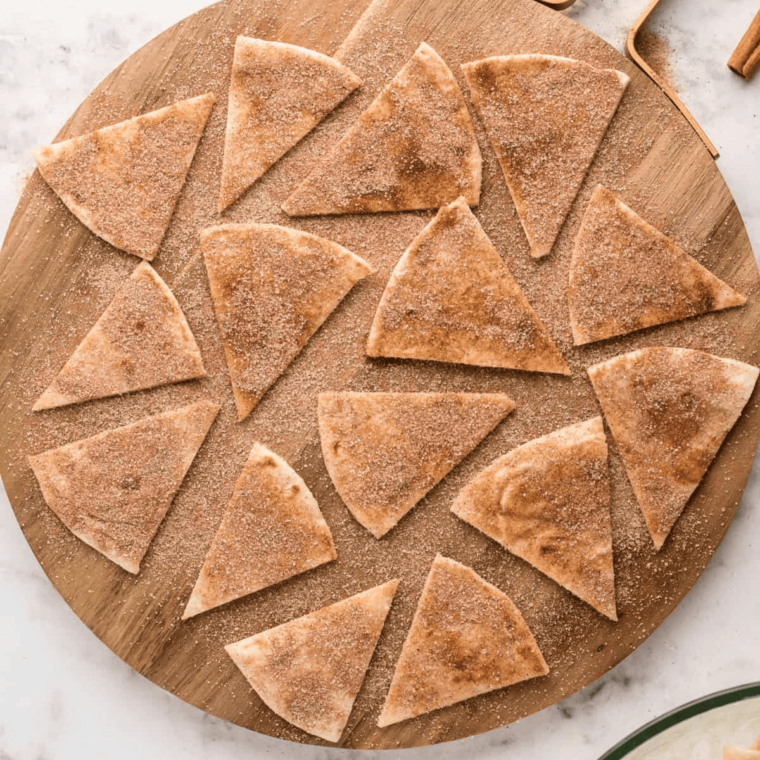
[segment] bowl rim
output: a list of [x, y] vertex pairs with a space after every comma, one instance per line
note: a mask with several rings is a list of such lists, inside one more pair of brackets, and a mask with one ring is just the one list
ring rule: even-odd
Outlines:
[[600, 756], [599, 760], [622, 760], [632, 751], [657, 735], [684, 721], [699, 715], [729, 704], [760, 696], [760, 682], [753, 682], [712, 693], [682, 705], [652, 720], [631, 733]]

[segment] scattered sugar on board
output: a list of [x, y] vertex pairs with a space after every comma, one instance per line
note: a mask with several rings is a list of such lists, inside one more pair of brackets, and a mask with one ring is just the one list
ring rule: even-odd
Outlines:
[[650, 30], [645, 29], [638, 34], [636, 46], [638, 51], [642, 57], [670, 88], [678, 92], [671, 60], [672, 50], [669, 43], [665, 38]]
[[[695, 218], [669, 200], [666, 177], [660, 189], [638, 184], [635, 173], [673, 114], [663, 98], [638, 77], [632, 84], [550, 257], [533, 261], [498, 165], [478, 122], [474, 119], [484, 161], [482, 202], [476, 214], [572, 368], [572, 378], [425, 363], [364, 359], [364, 341], [389, 272], [408, 244], [433, 215], [429, 212], [289, 220], [278, 206], [403, 64], [417, 45], [383, 17], [368, 22], [342, 48], [341, 57], [365, 83], [221, 217], [216, 211], [229, 71], [234, 35], [213, 32], [200, 41], [181, 88], [164, 81], [148, 103], [130, 103], [99, 94], [77, 125], [92, 128], [210, 90], [218, 97], [172, 223], [154, 264], [176, 293], [201, 347], [209, 378], [28, 416], [25, 429], [5, 443], [17, 451], [13, 474], [23, 480], [28, 503], [20, 504], [31, 539], [45, 543], [46, 566], [75, 609], [96, 603], [102, 620], [95, 632], [120, 651], [129, 651], [133, 664], [181, 694], [245, 723], [274, 721], [220, 647], [397, 576], [403, 579], [354, 713], [370, 725], [379, 711], [431, 560], [438, 552], [467, 564], [511, 596], [524, 615], [553, 671], [549, 678], [471, 700], [459, 707], [458, 721], [485, 710], [514, 715], [509, 700], [520, 700], [522, 712], [532, 711], [549, 688], [560, 691], [586, 667], [596, 673], [612, 642], [628, 651], [651, 632], [651, 612], [673, 607], [682, 566], [695, 578], [694, 555], [705, 565], [714, 534], [725, 528], [726, 515], [714, 515], [698, 497], [680, 519], [662, 553], [655, 553], [611, 438], [612, 513], [620, 624], [613, 624], [450, 513], [449, 505], [461, 486], [493, 459], [521, 443], [600, 412], [584, 370], [593, 363], [643, 345], [682, 345], [747, 360], [734, 337], [739, 314], [710, 315], [577, 349], [571, 347], [565, 292], [570, 253], [581, 215], [597, 181], [605, 184], [709, 267], [716, 264], [717, 243], [698, 238]], [[238, 423], [202, 262], [195, 252], [200, 228], [222, 221], [263, 221], [293, 226], [335, 240], [371, 262], [377, 273], [357, 285], [245, 422]], [[441, 390], [504, 392], [517, 402], [516, 411], [382, 540], [377, 541], [355, 522], [335, 492], [322, 461], [316, 429], [316, 394], [323, 389], [410, 391]], [[145, 559], [140, 575], [133, 579], [73, 538], [44, 505], [24, 457], [204, 397], [216, 399], [224, 405]], [[312, 489], [334, 534], [338, 560], [180, 625], [179, 617], [235, 481], [255, 439], [287, 458]], [[52, 255], [66, 255], [78, 263], [59, 300], [50, 304], [50, 326], [38, 336], [16, 406], [27, 411], [46, 387], [138, 261], [94, 238], [69, 216]], [[427, 39], [448, 63], [466, 94], [458, 63], [498, 52], [536, 52], [529, 42], [481, 29], [461, 35]], [[586, 49], [580, 36], [552, 51], [609, 66], [617, 60], [601, 46]], [[29, 186], [40, 208], [59, 203], [37, 175]], [[278, 26], [252, 28], [241, 14], [239, 32], [278, 35]], [[285, 738], [303, 741], [306, 735], [280, 720], [276, 730]], [[444, 715], [432, 715], [429, 729], [443, 735], [452, 728]], [[675, 129], [675, 141], [688, 139], [685, 126]], [[654, 127], [641, 130], [644, 113]]]

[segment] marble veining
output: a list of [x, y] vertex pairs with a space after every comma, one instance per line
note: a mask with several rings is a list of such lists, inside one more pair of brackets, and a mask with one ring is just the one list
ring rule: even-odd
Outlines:
[[[682, 703], [709, 692], [760, 678], [760, 597], [757, 593], [760, 539], [760, 470], [756, 466], [730, 531], [697, 586], [663, 625], [631, 656], [603, 678], [567, 700], [517, 724], [468, 740], [420, 750], [356, 753], [336, 749], [299, 746], [253, 733], [213, 718], [154, 686], [113, 655], [74, 615], [47, 580], [21, 533], [2, 489], [0, 495], [0, 760], [127, 760], [171, 757], [175, 760], [298, 758], [305, 760], [367, 759], [450, 760], [466, 756], [476, 760], [502, 758], [592, 760], [639, 725]], [[50, 140], [81, 100], [120, 61], [167, 26], [207, 4], [205, 0], [129, 0], [108, 10], [100, 0], [37, 0], [33, 3], [4, 3], [0, 19], [0, 230], [7, 227], [24, 181], [34, 166], [28, 149]], [[760, 78], [748, 85], [727, 70], [725, 62], [757, 9], [755, 0], [667, 0], [653, 21], [655, 30], [671, 42], [676, 81], [681, 96], [721, 151], [720, 166], [742, 212], [754, 247], [760, 253], [760, 141], [756, 138], [760, 114]], [[568, 14], [621, 49], [627, 30], [646, 0], [579, 0]]]

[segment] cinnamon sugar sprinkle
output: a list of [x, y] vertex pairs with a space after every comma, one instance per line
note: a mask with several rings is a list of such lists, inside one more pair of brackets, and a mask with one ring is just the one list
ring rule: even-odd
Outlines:
[[349, 717], [353, 701], [360, 688], [398, 584], [395, 580], [374, 588], [232, 645], [227, 650], [251, 683], [283, 717], [317, 735], [330, 736], [336, 741]]
[[429, 47], [423, 44], [383, 92], [358, 119], [325, 160], [287, 200], [283, 208], [291, 215], [358, 213], [436, 208], [463, 195], [470, 204], [477, 204], [480, 193], [479, 171], [481, 159], [471, 120], [461, 93], [447, 67]]
[[598, 185], [585, 212], [573, 253], [568, 291], [568, 300], [575, 341], [581, 344], [708, 312], [742, 305], [746, 299], [699, 265], [676, 244], [642, 219], [611, 192]]
[[231, 75], [229, 115], [226, 131], [220, 203], [220, 209], [224, 209], [237, 199], [245, 190], [355, 89], [361, 83], [357, 77], [333, 60], [321, 58], [293, 47], [269, 44], [260, 40], [241, 37], [236, 41], [235, 58]]
[[326, 393], [319, 396], [319, 423], [322, 451], [332, 479], [341, 496], [358, 521], [378, 538], [388, 531], [513, 409], [512, 401], [505, 395], [479, 394], [382, 394]]
[[47, 408], [120, 394], [201, 377], [205, 374], [200, 353], [179, 306], [148, 263], [142, 263], [124, 282], [105, 312], [39, 401], [39, 408]]
[[620, 357], [590, 369], [591, 378], [635, 490], [655, 543], [661, 545], [708, 467], [728, 431], [732, 428], [753, 389], [757, 375], [747, 366], [741, 367], [704, 353], [657, 347]]
[[[2, 444], [13, 454], [9, 469], [22, 496], [14, 506], [53, 583], [93, 630], [136, 669], [190, 702], [227, 719], [295, 741], [315, 740], [270, 712], [238, 674], [223, 646], [398, 576], [402, 581], [347, 729], [351, 745], [369, 741], [430, 564], [438, 551], [467, 565], [510, 596], [527, 621], [552, 672], [547, 677], [491, 693], [412, 722], [403, 741], [440, 741], [471, 733], [467, 716], [477, 713], [479, 731], [529, 713], [582, 686], [639, 644], [683, 595], [685, 587], [705, 565], [729, 518], [697, 496], [680, 517], [662, 551], [656, 553], [616, 450], [609, 435], [613, 538], [619, 623], [615, 624], [448, 511], [457, 492], [480, 470], [517, 445], [600, 413], [585, 367], [644, 345], [679, 345], [756, 363], [737, 337], [742, 310], [706, 315], [579, 348], [572, 347], [566, 297], [570, 255], [581, 217], [596, 183], [605, 184], [712, 270], [735, 265], [719, 242], [739, 223], [732, 217], [707, 240], [666, 174], [655, 188], [636, 175], [667, 123], [670, 144], [691, 144], [693, 134], [658, 90], [635, 76], [550, 256], [534, 261], [496, 158], [477, 119], [473, 120], [483, 156], [483, 190], [476, 216], [571, 368], [572, 377], [429, 362], [369, 359], [363, 354], [370, 325], [391, 270], [433, 211], [289, 219], [279, 207], [415, 51], [423, 35], [444, 59], [467, 96], [459, 64], [493, 55], [537, 52], [526, 8], [507, 18], [470, 18], [479, 6], [457, 5], [457, 34], [447, 21], [431, 30], [379, 11], [364, 19], [340, 50], [340, 59], [364, 80], [362, 86], [278, 162], [222, 217], [217, 211], [229, 76], [235, 35], [278, 37], [287, 26], [286, 40], [324, 50], [319, 24], [285, 16], [275, 23], [272, 3], [254, 5], [221, 31], [214, 29], [193, 40], [193, 65], [183, 66], [181, 85], [160, 74], [144, 111], [211, 90], [218, 97], [154, 266], [176, 294], [201, 350], [208, 378], [39, 413], [30, 410], [138, 262], [87, 232], [71, 214], [63, 218], [57, 247], [45, 255], [71, 261], [56, 297], [36, 303], [48, 326], [37, 332], [16, 396], [5, 400], [16, 420]], [[197, 252], [200, 230], [222, 221], [275, 223], [311, 232], [342, 245], [368, 261], [376, 271], [355, 286], [245, 420], [237, 424], [234, 400], [203, 261]], [[451, 391], [507, 393], [517, 409], [383, 538], [376, 541], [356, 522], [338, 496], [325, 468], [316, 428], [317, 394], [342, 389], [377, 391]], [[25, 457], [203, 398], [215, 399], [223, 406], [145, 557], [139, 575], [134, 579], [73, 537], [43, 501]], [[179, 619], [224, 509], [255, 440], [283, 456], [306, 481], [333, 533], [338, 560], [183, 623]], [[629, 67], [607, 45], [580, 34], [545, 38], [540, 52], [576, 57], [599, 67]], [[132, 115], [139, 107], [115, 89], [88, 100], [89, 114], [76, 122], [81, 133]], [[60, 202], [36, 173], [28, 187], [28, 200], [43, 220]], [[726, 444], [730, 458], [744, 432], [736, 431]]]
[[646, 62], [662, 79], [668, 86], [677, 92], [678, 87], [671, 61], [672, 49], [667, 39], [650, 30], [646, 29], [639, 33], [636, 42], [637, 50]]
[[155, 256], [170, 220], [205, 123], [214, 101], [213, 94], [170, 105], [165, 109], [58, 144], [41, 148], [36, 153], [41, 171], [50, 184], [94, 232], [121, 249], [148, 259]]
[[201, 246], [210, 283], [217, 318], [237, 399], [239, 418], [245, 418], [354, 284], [372, 271], [366, 262], [331, 242], [308, 234], [271, 225], [223, 225], [203, 230]]
[[392, 276], [384, 293], [372, 326], [367, 351], [369, 356], [423, 359], [568, 374], [567, 367], [540, 321], [464, 201], [460, 199], [441, 209], [435, 218], [410, 245]]
[[600, 416], [531, 441], [507, 453], [479, 475], [459, 495], [452, 508], [457, 515], [488, 535], [612, 619], [616, 618], [613, 562], [611, 540], [608, 452]]
[[626, 88], [627, 80], [616, 71], [596, 69], [581, 62], [545, 57], [532, 56], [478, 61], [466, 66], [465, 73], [473, 102], [500, 163], [532, 248], [533, 256], [540, 257], [550, 253], [553, 245]]
[[137, 573], [142, 559], [180, 484], [218, 411], [218, 406], [212, 402], [201, 401], [193, 405], [161, 414], [34, 456], [30, 460], [48, 504], [72, 532], [132, 573]]
[[191, 611], [195, 614], [272, 585], [336, 558], [330, 532], [303, 481], [266, 447], [255, 445], [237, 483], [203, 566], [189, 605], [192, 608], [196, 596], [200, 606]]
[[444, 557], [437, 555], [430, 571], [390, 689], [381, 720], [384, 725], [406, 719], [514, 683], [547, 674], [548, 668], [524, 620], [509, 598], [478, 576], [472, 569]]

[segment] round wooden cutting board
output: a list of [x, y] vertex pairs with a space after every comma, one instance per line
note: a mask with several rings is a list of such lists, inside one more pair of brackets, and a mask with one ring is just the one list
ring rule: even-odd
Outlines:
[[[660, 553], [655, 552], [610, 435], [612, 512], [619, 622], [610, 621], [449, 513], [452, 499], [462, 485], [495, 457], [526, 441], [600, 412], [584, 369], [591, 364], [644, 345], [682, 345], [757, 364], [760, 279], [741, 217], [713, 160], [682, 116], [650, 81], [601, 39], [562, 15], [529, 0], [340, 0], [226, 0], [180, 23], [134, 54], [96, 89], [57, 137], [65, 138], [211, 90], [218, 99], [169, 230], [154, 265], [176, 293], [200, 346], [210, 376], [202, 380], [35, 414], [30, 408], [139, 261], [96, 238], [72, 216], [35, 171], [17, 208], [0, 256], [0, 471], [21, 527], [48, 576], [75, 612], [118, 655], [153, 682], [208, 712], [260, 732], [301, 742], [322, 743], [277, 717], [264, 706], [225, 653], [222, 646], [398, 576], [402, 584], [341, 744], [357, 748], [396, 748], [431, 744], [491, 730], [552, 704], [592, 682], [638, 647], [682, 599], [705, 568], [731, 522], [746, 482], [760, 433], [760, 411], [755, 394]], [[569, 377], [419, 362], [368, 360], [362, 353], [370, 322], [391, 268], [433, 212], [289, 220], [278, 208], [289, 193], [425, 39], [444, 57], [464, 89], [459, 63], [496, 54], [540, 52], [567, 56], [626, 71], [633, 80], [551, 256], [533, 261], [493, 152], [476, 123], [484, 160], [483, 197], [476, 214], [573, 369]], [[262, 221], [295, 226], [341, 243], [371, 262], [377, 272], [353, 290], [247, 420], [238, 424], [202, 262], [196, 253], [199, 229], [221, 221], [216, 211], [230, 66], [235, 37], [241, 34], [297, 44], [338, 56], [363, 79], [363, 85], [221, 218], [227, 221]], [[315, 426], [317, 392], [341, 388], [406, 391], [452, 390], [505, 392], [516, 401], [517, 410], [380, 542], [353, 521], [326, 474]], [[26, 459], [32, 454], [201, 398], [214, 398], [224, 405], [135, 578], [74, 538], [47, 508]], [[405, 722], [379, 730], [375, 721], [431, 561], [437, 552], [467, 564], [511, 596], [525, 616], [550, 666], [551, 674]], [[582, 211], [599, 181], [617, 193], [641, 215], [678, 241], [704, 265], [749, 297], [747, 305], [579, 348], [572, 347], [565, 295], [570, 254]], [[334, 534], [338, 560], [183, 623], [180, 615], [248, 450], [257, 439], [286, 458], [311, 487]]]

